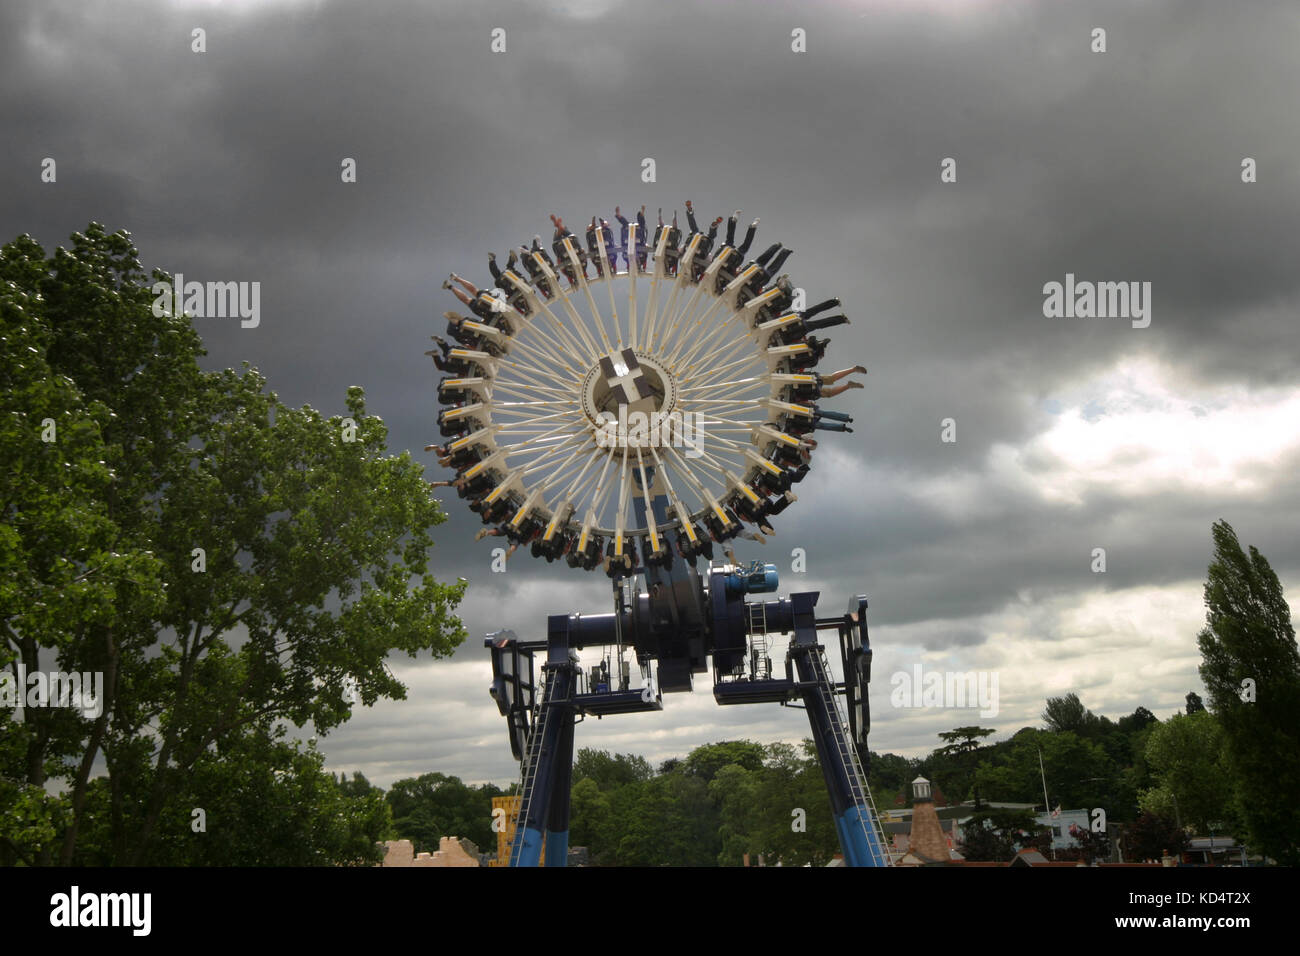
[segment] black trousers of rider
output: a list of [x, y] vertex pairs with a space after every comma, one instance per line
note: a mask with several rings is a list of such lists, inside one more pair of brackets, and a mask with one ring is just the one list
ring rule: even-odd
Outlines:
[[819, 303], [804, 310], [800, 314], [802, 318], [806, 320], [819, 313], [827, 310], [831, 308], [840, 306], [842, 302], [837, 298], [832, 298]]
[[744, 241], [737, 248], [742, 257], [746, 255], [754, 238], [756, 230], [756, 227], [752, 222], [747, 231]]
[[837, 315], [803, 322], [803, 327], [805, 332], [809, 332], [824, 328], [828, 328], [847, 323], [848, 319], [844, 314]]

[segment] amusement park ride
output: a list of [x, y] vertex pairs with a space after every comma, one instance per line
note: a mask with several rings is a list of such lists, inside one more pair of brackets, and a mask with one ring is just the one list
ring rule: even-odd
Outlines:
[[[725, 242], [710, 256], [720, 219], [707, 234], [696, 228], [692, 210], [690, 235], [661, 223], [651, 239], [642, 216], [623, 224], [621, 243], [602, 219], [586, 229], [586, 247], [556, 219], [553, 260], [538, 239], [512, 253], [505, 269], [491, 263], [497, 289], [481, 291], [463, 279], [454, 290], [474, 316], [447, 315], [458, 347], [439, 340], [434, 360], [449, 376], [439, 383], [442, 463], [458, 471], [452, 485], [497, 535], [546, 559], [589, 570], [602, 566], [613, 583], [613, 608], [607, 613], [550, 615], [545, 640], [522, 640], [505, 630], [487, 637], [493, 668], [492, 695], [508, 723], [511, 747], [521, 764], [521, 797], [510, 865], [565, 865], [575, 725], [580, 717], [663, 710], [663, 693], [692, 690], [694, 675], [711, 672], [718, 704], [778, 703], [806, 708], [847, 866], [887, 866], [889, 858], [866, 781], [870, 652], [864, 596], [855, 596], [842, 616], [817, 617], [817, 591], [749, 601], [777, 590], [774, 565], [738, 563], [726, 542], [737, 536], [764, 541], [746, 522], [771, 535], [770, 518], [796, 499], [790, 488], [807, 474], [818, 420], [846, 421], [817, 407], [825, 379], [812, 370], [827, 345], [807, 332], [844, 319], [810, 322], [811, 314], [838, 302], [803, 309], [801, 292], [775, 273], [790, 253], [775, 246], [746, 263], [749, 241], [734, 245], [734, 216]], [[844, 681], [834, 680], [819, 635], [835, 631]], [[778, 635], [790, 635], [782, 674], [773, 670], [770, 642]], [[601, 664], [584, 669], [577, 651], [601, 648]], [[608, 314], [595, 301], [600, 284], [608, 289]], [[637, 306], [640, 283], [648, 287], [644, 305]], [[727, 561], [714, 563], [715, 542]]]

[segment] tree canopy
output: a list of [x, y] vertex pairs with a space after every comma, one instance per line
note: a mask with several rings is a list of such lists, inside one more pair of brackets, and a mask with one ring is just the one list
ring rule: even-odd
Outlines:
[[1228, 765], [1236, 784], [1240, 811], [1252, 843], [1288, 866], [1300, 864], [1300, 806], [1294, 796], [1300, 789], [1300, 658], [1289, 608], [1280, 583], [1266, 558], [1252, 546], [1244, 552], [1233, 528], [1221, 520], [1213, 525], [1214, 556], [1205, 585], [1206, 625], [1197, 638], [1203, 658], [1200, 673], [1209, 695], [1210, 707], [1223, 729]]
[[[189, 318], [159, 309], [129, 236], [94, 224], [50, 257], [27, 235], [0, 249], [0, 454], [13, 465], [0, 476], [0, 667], [15, 676], [18, 666], [103, 675], [98, 710], [32, 706], [0, 724], [0, 855], [27, 862], [147, 864], [187, 859], [282, 859], [284, 834], [243, 821], [237, 832], [246, 845], [214, 856], [217, 827], [236, 825], [229, 814], [210, 814], [206, 833], [189, 826], [196, 788], [224, 775], [227, 785], [290, 793], [296, 782], [333, 801], [312, 758], [283, 739], [285, 726], [309, 723], [322, 735], [349, 717], [353, 695], [366, 704], [406, 693], [385, 663], [390, 652], [449, 654], [466, 633], [453, 614], [465, 584], [440, 584], [427, 571], [430, 529], [445, 519], [408, 452], [390, 457], [383, 420], [367, 413], [361, 387], [349, 388], [341, 415], [283, 405], [254, 368], [203, 372], [201, 342]], [[368, 797], [343, 797], [363, 816], [376, 812]]]

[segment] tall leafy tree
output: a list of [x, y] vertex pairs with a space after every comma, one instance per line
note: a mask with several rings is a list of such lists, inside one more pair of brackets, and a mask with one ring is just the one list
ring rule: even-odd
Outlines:
[[[0, 474], [0, 695], [17, 695], [19, 699], [2, 701], [9, 716], [0, 722], [0, 862], [48, 863], [57, 859], [62, 836], [80, 817], [91, 767], [105, 737], [109, 717], [104, 707], [96, 718], [70, 709], [38, 706], [9, 710], [27, 699], [28, 687], [18, 685], [19, 670], [107, 671], [109, 691], [115, 686], [117, 648], [146, 621], [158, 616], [165, 603], [162, 561], [145, 543], [124, 533], [117, 498], [126, 477], [115, 467], [120, 447], [112, 441], [118, 418], [132, 412], [105, 401], [91, 382], [78, 381], [61, 359], [69, 350], [67, 330], [51, 314], [59, 310], [49, 297], [61, 295], [56, 275], [69, 275], [71, 286], [87, 286], [85, 308], [99, 308], [109, 323], [121, 312], [116, 283], [110, 279], [121, 249], [81, 250], [93, 265], [62, 249], [53, 261], [26, 235], [0, 249], [0, 458], [6, 463]], [[52, 797], [45, 793], [48, 781], [73, 785], [70, 797]], [[167, 342], [181, 346], [186, 333], [176, 327]], [[138, 373], [123, 383], [123, 389], [134, 392]], [[83, 277], [88, 268], [96, 274], [87, 282]]]
[[621, 865], [715, 866], [719, 850], [718, 817], [703, 779], [688, 774], [670, 773], [634, 786], [638, 792], [636, 801], [621, 818], [621, 836], [618, 846], [618, 858]]
[[717, 862], [721, 866], [741, 866], [746, 855], [759, 852], [755, 842], [761, 805], [758, 795], [758, 773], [737, 764], [729, 764], [718, 769], [709, 784], [709, 792], [718, 810], [720, 847]]
[[1060, 697], [1049, 698], [1042, 716], [1049, 730], [1056, 732], [1071, 732], [1087, 737], [1099, 720], [1091, 711], [1086, 708], [1076, 693], [1072, 692]]
[[587, 847], [594, 862], [607, 862], [610, 848], [606, 846], [603, 839], [609, 822], [610, 800], [593, 779], [585, 777], [572, 786], [570, 804], [570, 845], [576, 847]]
[[581, 748], [575, 758], [572, 777], [575, 782], [587, 778], [593, 780], [602, 791], [608, 791], [631, 783], [648, 781], [654, 774], [652, 767], [643, 757], [629, 754], [615, 754], [590, 748]]
[[482, 851], [496, 844], [496, 836], [492, 828], [492, 798], [504, 794], [501, 789], [492, 784], [477, 786], [467, 785], [457, 777], [439, 773], [429, 773], [396, 781], [385, 796], [392, 812], [394, 832], [398, 838], [411, 840], [416, 852], [432, 852], [438, 850], [441, 837], [455, 836], [471, 839]]
[[1280, 583], [1266, 558], [1252, 546], [1244, 552], [1234, 530], [1225, 520], [1213, 524], [1214, 553], [1204, 591], [1207, 614], [1206, 626], [1197, 636], [1203, 659], [1199, 672], [1209, 694], [1210, 706], [1224, 730], [1230, 767], [1237, 785], [1241, 813], [1252, 843], [1263, 852], [1288, 865], [1300, 865], [1300, 805], [1294, 797], [1300, 790], [1300, 658], [1289, 608]]
[[[283, 405], [255, 370], [203, 372], [200, 341], [188, 317], [160, 307], [128, 235], [93, 224], [50, 258], [27, 236], [0, 249], [0, 319], [3, 323], [5, 391], [0, 456], [21, 464], [4, 479], [0, 555], [0, 667], [15, 673], [18, 664], [102, 673], [99, 713], [40, 707], [0, 724], [0, 797], [29, 815], [37, 805], [36, 790], [57, 782], [65, 796], [42, 801], [48, 824], [8, 833], [9, 807], [0, 803], [0, 846], [31, 862], [145, 863], [158, 858], [196, 768], [215, 755], [250, 761], [270, 756], [265, 746], [247, 746], [250, 732], [273, 740], [276, 724], [312, 725], [322, 735], [349, 717], [354, 686], [365, 704], [406, 693], [385, 663], [391, 651], [446, 655], [465, 637], [453, 612], [465, 585], [439, 583], [427, 571], [430, 530], [445, 518], [409, 454], [387, 455], [384, 422], [367, 414], [361, 388], [349, 389], [344, 417]], [[94, 769], [102, 764], [109, 828], [95, 827], [97, 843], [82, 853]]]
[[[323, 769], [323, 758], [312, 743], [287, 740], [284, 728], [265, 725], [225, 736], [220, 749], [207, 751], [196, 760], [164, 810], [157, 836], [144, 860], [154, 866], [291, 866], [376, 864], [383, 857], [379, 842], [391, 836], [392, 814], [377, 788], [363, 794], [341, 785]], [[79, 859], [91, 864], [112, 864], [113, 820], [110, 778], [100, 777], [91, 780], [86, 827]]]
[[1203, 710], [1190, 714], [1179, 714], [1152, 729], [1146, 745], [1146, 757], [1158, 780], [1158, 785], [1142, 793], [1140, 799], [1142, 809], [1180, 820], [1184, 826], [1192, 826], [1202, 833], [1229, 826], [1235, 815], [1233, 778], [1228, 769], [1223, 731], [1214, 716]]
[[707, 783], [711, 782], [718, 771], [723, 767], [734, 764], [751, 771], [759, 770], [763, 766], [765, 751], [762, 745], [749, 741], [726, 741], [718, 743], [702, 745], [694, 749], [683, 762], [682, 769], [689, 774], [700, 777]]
[[891, 753], [879, 754], [873, 751], [869, 755], [869, 785], [878, 807], [885, 809], [895, 806], [902, 806], [910, 803], [910, 784], [920, 771], [922, 761], [907, 758]]
[[784, 743], [767, 745], [764, 764], [757, 777], [756, 797], [758, 806], [758, 816], [753, 834], [754, 851], [763, 853], [768, 862], [779, 861], [788, 866], [824, 865], [840, 850], [829, 799], [813, 741], [805, 739], [799, 749]]
[[1117, 729], [1126, 734], [1133, 734], [1158, 721], [1154, 714], [1142, 705], [1135, 709], [1133, 714], [1122, 717], [1117, 721]]
[[975, 770], [978, 763], [983, 740], [993, 734], [995, 730], [971, 725], [956, 728], [952, 731], [942, 732], [938, 735], [946, 744], [933, 752], [927, 766], [937, 791], [940, 782], [960, 801], [969, 793], [978, 801], [979, 793], [974, 781]]
[[972, 726], [957, 727], [952, 731], [939, 733], [938, 736], [945, 741], [945, 746], [938, 749], [936, 753], [948, 755], [968, 753], [978, 749], [981, 745], [981, 741], [994, 733], [993, 729]]
[[982, 796], [987, 801], [1041, 802], [1043, 798], [1043, 779], [1045, 775], [1048, 788], [1049, 810], [1059, 805], [1071, 809], [1117, 806], [1110, 796], [1111, 783], [1117, 775], [1116, 769], [1103, 748], [1095, 741], [1083, 739], [1072, 732], [1047, 732], [1026, 728], [1015, 735], [1007, 745], [991, 752], [989, 759], [982, 761], [975, 778]]

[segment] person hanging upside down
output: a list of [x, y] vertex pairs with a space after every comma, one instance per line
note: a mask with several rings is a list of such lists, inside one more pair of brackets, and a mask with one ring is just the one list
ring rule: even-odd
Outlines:
[[841, 306], [841, 301], [837, 298], [831, 298], [799, 312], [800, 320], [799, 327], [806, 333], [843, 324], [849, 324], [847, 317], [842, 314], [819, 319], [812, 318], [817, 314], [832, 308], [837, 308]]
[[[484, 538], [493, 536], [513, 538], [509, 530], [502, 526], [480, 529], [475, 536], [475, 541], [480, 541]], [[506, 552], [505, 557], [506, 561], [516, 551], [519, 546], [520, 542], [512, 539], [510, 545]]]
[[798, 402], [808, 404], [819, 398], [834, 397], [851, 389], [864, 387], [860, 382], [852, 381], [838, 385], [834, 385], [849, 375], [857, 373], [867, 374], [865, 366], [858, 365], [851, 368], [843, 369], [833, 373], [823, 374], [815, 372], [811, 373], [815, 381], [811, 383], [792, 386], [792, 399]]
[[681, 235], [677, 220], [677, 214], [674, 210], [671, 226], [668, 228], [664, 253], [665, 263], [665, 270], [668, 275], [676, 276], [678, 262], [682, 251], [679, 246]]
[[600, 255], [598, 237], [598, 229], [597, 218], [593, 216], [586, 230], [585, 236], [588, 248], [589, 258], [595, 265], [598, 278], [604, 278], [604, 265]]
[[727, 527], [711, 513], [705, 516], [704, 521], [705, 527], [713, 541], [722, 544], [731, 538], [741, 538], [754, 541], [760, 544], [766, 544], [766, 538], [761, 534], [744, 528], [739, 517], [733, 508], [724, 505], [723, 511], [728, 519]]
[[623, 255], [626, 269], [630, 272], [632, 267], [628, 248], [630, 224], [628, 219], [621, 214], [621, 207], [615, 206], [615, 218], [619, 222], [621, 227], [620, 240], [618, 247], [618, 251]]
[[792, 371], [801, 372], [814, 366], [822, 359], [829, 343], [828, 339], [819, 339], [814, 336], [808, 336], [804, 342], [808, 347], [808, 351], [794, 354], [788, 359]]
[[586, 253], [572, 232], [564, 226], [562, 218], [552, 214], [550, 217], [555, 226], [555, 230], [552, 247], [554, 251], [561, 270], [570, 283], [571, 287], [575, 287], [578, 283], [577, 272], [573, 267], [565, 250], [563, 239], [572, 238], [575, 253], [578, 257], [582, 272], [585, 278], [586, 266]]
[[617, 264], [618, 250], [615, 244], [611, 226], [607, 219], [601, 218], [599, 221], [602, 235], [609, 264], [609, 268], [611, 275], [617, 272]]
[[[495, 285], [509, 294], [512, 290], [505, 282], [503, 276], [503, 271], [496, 261], [496, 256], [494, 252], [489, 252], [489, 270], [493, 277]], [[518, 260], [516, 251], [512, 248], [509, 253], [506, 270], [516, 270]]]
[[749, 226], [744, 241], [737, 247], [735, 243], [735, 232], [737, 223], [741, 210], [736, 210], [728, 220], [727, 237], [726, 245], [736, 247], [742, 259], [747, 253], [754, 238], [759, 219], [755, 218]]
[[[443, 288], [451, 290], [464, 304], [469, 305], [471, 301], [471, 297], [477, 297], [480, 293], [479, 288], [469, 281], [453, 272], [446, 281], [442, 284]], [[465, 291], [463, 292], [452, 285], [452, 282], [458, 283]], [[468, 296], [464, 293], [468, 292]]]

